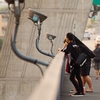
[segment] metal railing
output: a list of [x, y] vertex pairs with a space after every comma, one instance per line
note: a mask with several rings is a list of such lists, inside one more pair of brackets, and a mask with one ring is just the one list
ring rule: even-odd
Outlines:
[[58, 53], [52, 61], [48, 68], [46, 70], [44, 74], [44, 76], [40, 81], [40, 82], [34, 90], [32, 94], [29, 96], [28, 100], [59, 100], [60, 98], [60, 94], [62, 85], [64, 80], [65, 68], [65, 60], [64, 53], [62, 52], [60, 53]]

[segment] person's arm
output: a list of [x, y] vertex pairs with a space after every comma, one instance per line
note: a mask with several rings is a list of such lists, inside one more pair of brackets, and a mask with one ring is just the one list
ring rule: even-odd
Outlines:
[[62, 48], [63, 50], [67, 48], [68, 43], [66, 42], [65, 42]]
[[69, 43], [66, 49], [62, 51], [66, 53], [64, 54], [69, 54], [71, 50], [71, 44]]
[[63, 49], [66, 49], [68, 44], [67, 42], [66, 42], [64, 42], [64, 44], [62, 48], [58, 48], [58, 53], [65, 50]]

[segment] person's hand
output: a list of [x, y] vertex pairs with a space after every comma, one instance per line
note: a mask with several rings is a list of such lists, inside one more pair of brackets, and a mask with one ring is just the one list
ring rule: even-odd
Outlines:
[[64, 43], [65, 47], [69, 44], [67, 42]]
[[58, 53], [60, 53], [61, 52], [61, 48], [58, 48]]

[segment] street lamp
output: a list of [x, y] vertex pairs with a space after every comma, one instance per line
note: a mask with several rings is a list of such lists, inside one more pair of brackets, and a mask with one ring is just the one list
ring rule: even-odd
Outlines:
[[38, 27], [38, 31], [39, 37], [40, 35], [41, 31], [40, 33], [41, 29], [41, 25], [43, 21], [48, 17], [30, 8], [28, 10], [28, 16], [29, 14], [28, 19], [29, 19], [34, 22], [34, 24]]
[[[24, 5], [25, 5], [24, 0], [5, 0], [8, 4], [8, 8], [13, 12], [16, 19], [16, 22], [19, 23], [20, 15], [20, 3], [24, 3]], [[14, 10], [12, 10], [10, 6], [12, 3], [14, 6]], [[22, 11], [24, 7], [24, 6], [23, 6]]]
[[93, 10], [90, 11], [89, 18], [93, 18], [96, 14], [97, 15], [100, 10], [100, 6], [93, 4]]
[[53, 41], [56, 37], [56, 36], [49, 34], [47, 34], [47, 37], [50, 41], [52, 45], [51, 46], [51, 54], [53, 54], [53, 49], [52, 51], [53, 47]]
[[30, 8], [28, 10], [28, 16], [29, 14], [28, 18], [37, 26], [38, 30], [38, 35], [36, 39], [36, 47], [39, 52], [47, 56], [54, 57], [56, 56], [52, 53], [52, 54], [42, 51], [39, 47], [39, 41], [41, 33], [41, 28], [42, 22], [48, 17]]
[[15, 1], [19, 1], [19, 3], [23, 3], [25, 1], [23, 0], [4, 0], [9, 4], [14, 4]]
[[[24, 0], [7, 0], [5, 1], [9, 4], [7, 5], [14, 4], [14, 11], [13, 11], [15, 15], [16, 21], [15, 19], [15, 23], [14, 32], [12, 33], [11, 42], [11, 46], [13, 51], [16, 55], [17, 56], [21, 59], [22, 59], [29, 62], [36, 64], [36, 65], [39, 64], [47, 66], [50, 64], [48, 63], [46, 63], [36, 59], [29, 57], [25, 55], [18, 51], [20, 50], [17, 49], [16, 42], [17, 32], [19, 27], [20, 13], [21, 9], [20, 11], [20, 3], [24, 3]], [[10, 10], [11, 10], [11, 9], [10, 8]], [[42, 20], [41, 19], [41, 21], [42, 21]]]
[[28, 10], [29, 17], [28, 15], [29, 20], [30, 18], [34, 23], [38, 23], [39, 20], [41, 23], [48, 17], [30, 8]]

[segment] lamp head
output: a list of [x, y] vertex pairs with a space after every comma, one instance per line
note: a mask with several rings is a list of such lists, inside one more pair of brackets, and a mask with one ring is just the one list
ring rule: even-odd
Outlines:
[[29, 16], [27, 17], [35, 23], [39, 22], [37, 21], [40, 20], [40, 22], [42, 22], [48, 17], [38, 12], [33, 10], [34, 9], [29, 8], [28, 10], [28, 14]]
[[56, 37], [56, 36], [49, 34], [47, 34], [47, 38], [50, 40], [54, 40]]
[[[9, 4], [14, 4], [14, 1], [16, 0], [4, 0]], [[19, 0], [19, 3], [23, 3], [25, 1], [23, 0]]]

